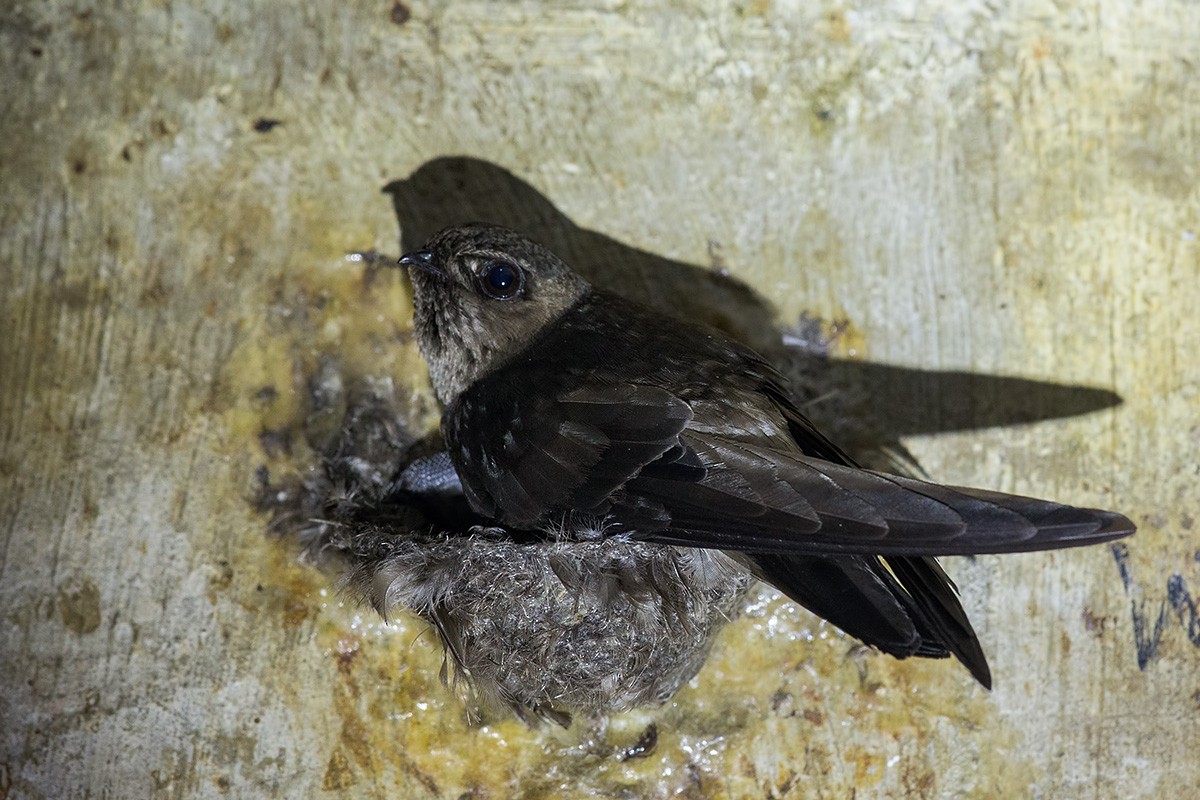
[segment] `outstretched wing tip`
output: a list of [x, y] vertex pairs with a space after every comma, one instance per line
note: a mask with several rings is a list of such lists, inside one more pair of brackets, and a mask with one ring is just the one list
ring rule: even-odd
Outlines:
[[1100, 526], [1094, 536], [1104, 537], [1101, 541], [1108, 541], [1132, 535], [1137, 532], [1137, 526], [1127, 517], [1121, 513], [1110, 511], [1094, 510], [1101, 520]]
[[[1092, 508], [1065, 506], [1059, 507], [1041, 518], [1031, 515], [1031, 520], [1037, 528], [1036, 534], [1023, 545], [1018, 544], [1010, 549], [1001, 547], [996, 552], [1012, 552], [1060, 549], [1098, 545], [1129, 536], [1136, 532], [1136, 526], [1129, 518], [1118, 512]], [[1047, 506], [1054, 505], [1044, 501]]]

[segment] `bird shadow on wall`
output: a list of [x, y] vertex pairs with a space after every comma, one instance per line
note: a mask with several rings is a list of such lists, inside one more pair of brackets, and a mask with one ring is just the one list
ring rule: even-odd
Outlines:
[[779, 367], [794, 383], [799, 400], [809, 417], [862, 463], [879, 468], [916, 467], [900, 441], [907, 436], [1019, 424], [1084, 414], [1121, 404], [1120, 396], [1108, 390], [959, 371], [932, 371], [829, 357], [828, 325], [808, 315], [790, 325], [777, 326], [772, 306], [751, 288], [717, 268], [682, 263], [625, 245], [600, 233], [577, 226], [534, 187], [495, 164], [470, 157], [444, 157], [428, 161], [407, 178], [389, 183], [383, 190], [391, 197], [398, 220], [403, 251], [415, 250], [443, 227], [469, 221], [490, 222], [521, 231], [551, 249], [592, 283], [685, 318], [706, 322], [756, 349]]

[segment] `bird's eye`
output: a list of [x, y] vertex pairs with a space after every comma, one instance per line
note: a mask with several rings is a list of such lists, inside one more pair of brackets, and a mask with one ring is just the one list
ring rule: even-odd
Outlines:
[[492, 259], [484, 262], [479, 272], [478, 282], [481, 290], [487, 297], [498, 300], [513, 300], [523, 292], [525, 281], [524, 274], [520, 267], [510, 262], [497, 259]]

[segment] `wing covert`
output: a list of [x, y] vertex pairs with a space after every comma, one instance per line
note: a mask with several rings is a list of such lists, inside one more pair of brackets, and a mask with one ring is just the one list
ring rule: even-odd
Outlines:
[[622, 383], [594, 376], [592, 381], [553, 394], [538, 392], [522, 393], [512, 378], [499, 387], [493, 380], [481, 391], [467, 390], [445, 413], [442, 430], [470, 502], [477, 511], [519, 528], [535, 528], [545, 523], [552, 512], [572, 509], [602, 515], [609, 507], [609, 497], [648, 464], [678, 446], [678, 437], [693, 415], [688, 404], [670, 392], [657, 386]]

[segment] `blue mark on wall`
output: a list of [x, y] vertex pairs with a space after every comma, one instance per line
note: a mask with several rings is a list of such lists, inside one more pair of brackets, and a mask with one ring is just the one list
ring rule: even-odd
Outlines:
[[[1173, 614], [1186, 630], [1186, 635], [1193, 646], [1200, 648], [1200, 611], [1197, 607], [1197, 599], [1191, 595], [1182, 576], [1176, 572], [1167, 579], [1165, 599], [1158, 602], [1156, 613], [1152, 603], [1143, 598], [1133, 596], [1136, 583], [1131, 571], [1128, 547], [1124, 542], [1110, 546], [1127, 595], [1131, 597], [1131, 614], [1139, 669], [1144, 670], [1158, 658], [1160, 645], [1166, 624]], [[1200, 563], [1200, 550], [1194, 555]]]

